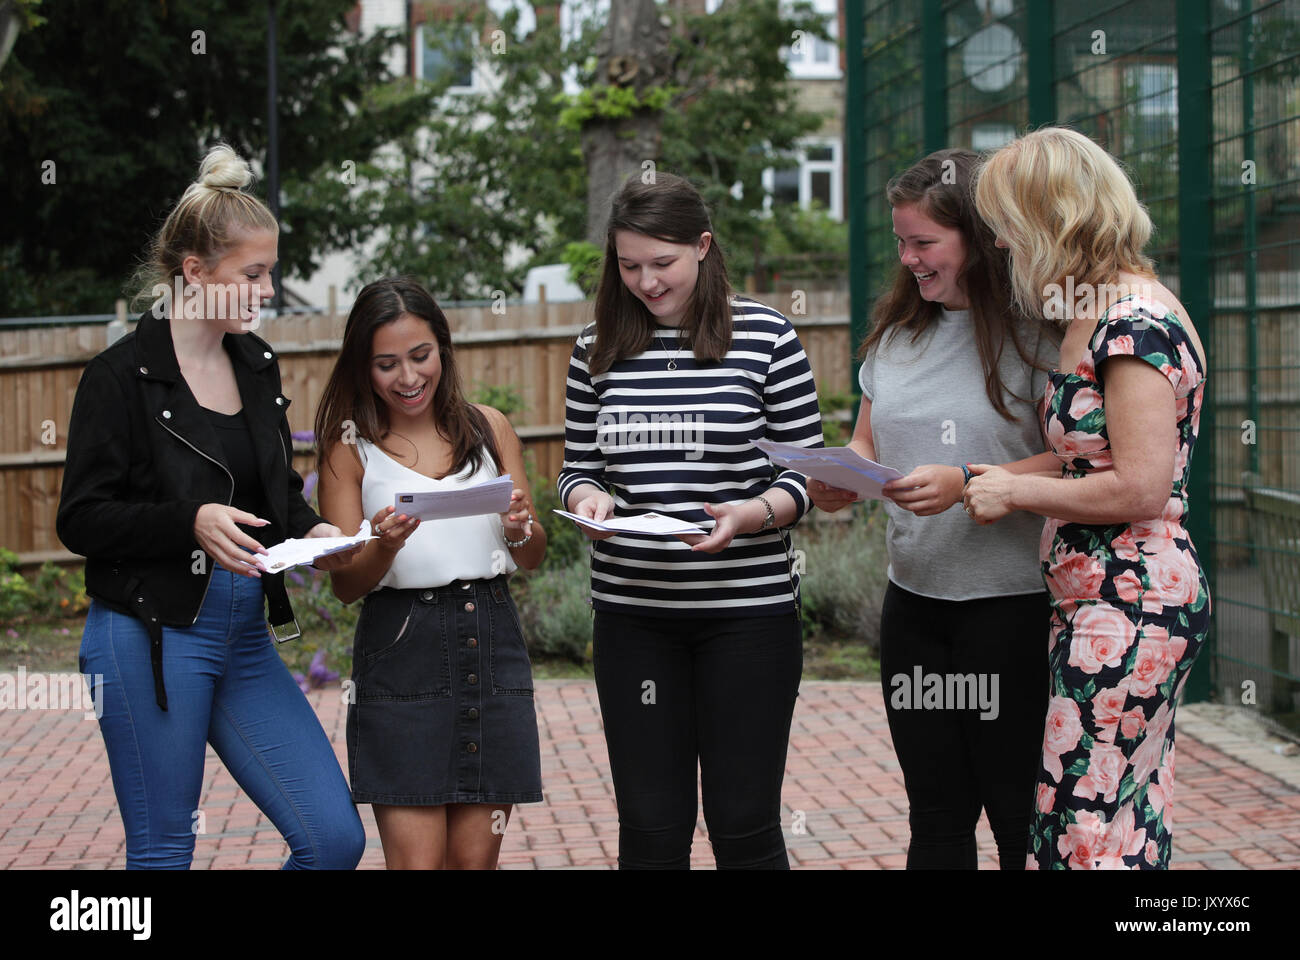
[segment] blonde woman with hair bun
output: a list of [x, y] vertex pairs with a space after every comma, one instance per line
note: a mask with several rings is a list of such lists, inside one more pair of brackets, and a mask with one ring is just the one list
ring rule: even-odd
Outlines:
[[1198, 333], [1179, 300], [1161, 283], [1143, 250], [1152, 232], [1150, 220], [1118, 162], [1088, 137], [1064, 128], [1046, 128], [1027, 134], [993, 153], [978, 174], [974, 197], [980, 214], [1009, 251], [1014, 295], [1023, 308], [1065, 326], [1059, 368], [1049, 375], [1043, 415], [1046, 438], [1061, 463], [1060, 477], [1012, 473], [977, 464], [963, 500], [978, 523], [993, 523], [1019, 509], [1047, 517], [1040, 544], [1041, 567], [1052, 601], [1049, 654], [1052, 683], [1028, 854], [1030, 869], [1165, 869], [1170, 859], [1176, 703], [1209, 629], [1209, 587], [1187, 530], [1189, 465], [1205, 396], [1206, 358]]
[[[226, 145], [214, 147], [155, 238], [139, 275], [150, 303], [135, 329], [89, 362], [78, 387], [70, 422], [57, 530], [66, 547], [86, 557], [85, 583], [92, 600], [81, 647], [80, 669], [90, 676], [126, 836], [127, 868], [187, 869], [193, 858], [206, 748], [210, 743], [238, 783], [283, 834], [291, 850], [285, 868], [354, 868], [364, 850], [364, 832], [330, 741], [267, 635], [290, 640], [297, 628], [281, 574], [267, 573], [256, 557], [285, 538], [340, 536], [303, 500], [301, 476], [292, 468], [292, 443], [274, 350], [250, 331], [258, 325], [261, 302], [273, 294], [270, 277], [277, 258], [278, 226], [265, 204], [244, 190], [252, 179], [247, 163]], [[339, 569], [353, 559], [349, 552], [317, 561], [321, 569]]]

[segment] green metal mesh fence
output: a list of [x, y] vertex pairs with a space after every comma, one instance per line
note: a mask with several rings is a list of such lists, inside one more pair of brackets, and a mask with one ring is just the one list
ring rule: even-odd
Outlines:
[[849, 36], [861, 36], [862, 57], [850, 56], [849, 105], [849, 165], [855, 287], [855, 344], [864, 334], [870, 303], [897, 265], [885, 190], [888, 180], [927, 152], [952, 145], [992, 150], [1031, 126], [1061, 122], [1091, 135], [1124, 163], [1157, 227], [1150, 249], [1161, 278], [1196, 315], [1211, 367], [1210, 391], [1195, 455], [1191, 531], [1211, 580], [1214, 614], [1209, 654], [1198, 666], [1198, 696], [1213, 688], [1226, 702], [1255, 702], [1275, 723], [1300, 728], [1300, 0], [1092, 0], [925, 0], [909, 3], [848, 0]]

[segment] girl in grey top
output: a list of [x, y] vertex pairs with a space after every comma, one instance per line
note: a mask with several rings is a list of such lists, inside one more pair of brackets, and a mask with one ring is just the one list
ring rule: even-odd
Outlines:
[[[892, 286], [877, 300], [860, 372], [863, 397], [851, 446], [865, 456], [906, 473], [887, 487], [889, 582], [882, 608], [880, 660], [886, 710], [909, 797], [911, 834], [907, 868], [976, 868], [975, 828], [982, 808], [988, 814], [1003, 869], [1023, 869], [1047, 699], [1046, 645], [1050, 611], [1038, 564], [1039, 523], [1032, 518], [1001, 528], [977, 525], [956, 506], [968, 476], [962, 464], [998, 463], [1015, 472], [1050, 471], [1057, 461], [1046, 450], [1034, 408], [1060, 340], [1045, 324], [1018, 316], [1012, 309], [1006, 257], [974, 210], [969, 184], [979, 156], [963, 149], [931, 154], [890, 183], [888, 194], [901, 264]], [[812, 480], [807, 491], [818, 508], [838, 511], [856, 498]]]

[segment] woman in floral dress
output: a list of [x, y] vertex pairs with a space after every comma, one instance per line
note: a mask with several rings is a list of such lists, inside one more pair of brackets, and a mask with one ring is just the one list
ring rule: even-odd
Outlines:
[[1073, 131], [1049, 127], [1012, 142], [989, 158], [976, 183], [976, 206], [1011, 254], [1013, 286], [1022, 308], [1068, 323], [1059, 368], [1049, 376], [1043, 418], [1048, 443], [1062, 462], [1060, 478], [975, 466], [964, 497], [968, 512], [980, 523], [991, 523], [1017, 509], [1047, 516], [1040, 547], [1043, 574], [1052, 598], [1049, 655], [1052, 683], [1029, 849], [1030, 869], [1167, 869], [1171, 845], [1175, 707], [1209, 627], [1210, 601], [1207, 582], [1187, 530], [1189, 465], [1206, 387], [1204, 351], [1183, 306], [1158, 280], [1143, 251], [1152, 223], [1118, 164], [1093, 141]]

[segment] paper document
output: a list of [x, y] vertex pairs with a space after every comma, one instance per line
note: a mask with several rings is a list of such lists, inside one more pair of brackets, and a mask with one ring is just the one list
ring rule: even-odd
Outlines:
[[511, 494], [514, 488], [511, 475], [507, 474], [471, 487], [441, 491], [399, 492], [395, 495], [394, 506], [396, 514], [403, 514], [423, 520], [437, 520], [480, 515], [505, 513], [509, 510]]
[[363, 519], [358, 535], [350, 537], [301, 538], [292, 538], [268, 548], [267, 555], [256, 554], [254, 562], [267, 572], [277, 573], [294, 566], [310, 564], [319, 558], [342, 551], [376, 538], [371, 532], [369, 520]]
[[709, 532], [700, 527], [674, 518], [651, 512], [635, 516], [625, 517], [610, 517], [603, 521], [595, 521], [555, 508], [556, 513], [572, 520], [579, 524], [600, 531], [649, 535], [704, 534]]
[[753, 443], [775, 463], [821, 481], [830, 486], [855, 492], [864, 499], [885, 499], [880, 491], [883, 485], [904, 475], [899, 470], [868, 460], [849, 447], [807, 448], [761, 440]]

